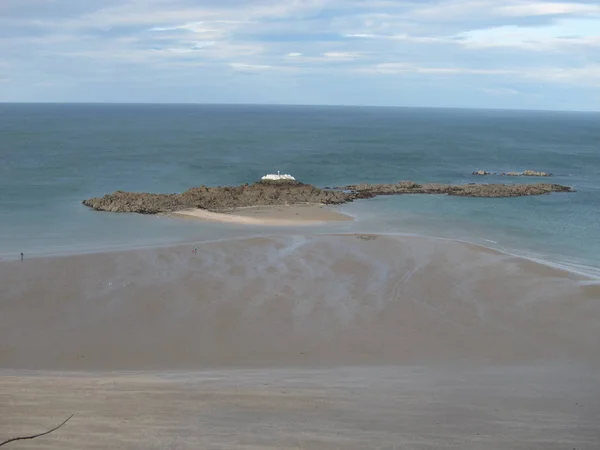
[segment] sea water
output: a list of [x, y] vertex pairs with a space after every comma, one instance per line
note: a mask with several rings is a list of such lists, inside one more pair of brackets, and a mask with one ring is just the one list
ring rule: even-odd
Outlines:
[[[592, 272], [600, 268], [600, 113], [398, 108], [210, 105], [136, 105], [0, 104], [0, 258], [11, 259], [23, 252], [28, 256], [84, 252], [286, 233], [372, 232], [391, 234], [415, 234], [467, 241]], [[117, 191], [180, 192], [193, 186], [239, 185], [280, 170], [306, 183], [331, 187], [359, 182], [390, 183], [401, 180], [448, 183], [491, 182], [514, 183], [552, 182], [573, 186], [578, 192], [545, 196], [495, 199], [421, 195], [384, 197], [343, 205], [340, 210], [357, 218], [353, 223], [280, 229], [209, 223], [164, 217], [94, 212], [81, 204], [82, 199]], [[534, 170], [552, 172], [555, 176], [543, 179], [472, 176], [471, 171], [479, 169], [495, 172]]]

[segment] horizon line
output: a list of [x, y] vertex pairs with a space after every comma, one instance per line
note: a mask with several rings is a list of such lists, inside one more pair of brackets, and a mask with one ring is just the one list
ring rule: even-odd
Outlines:
[[461, 110], [492, 111], [537, 112], [560, 113], [589, 113], [596, 114], [600, 113], [600, 109], [596, 110], [588, 109], [539, 109], [517, 108], [479, 107], [475, 106], [437, 106], [415, 105], [396, 105], [342, 104], [304, 104], [300, 103], [296, 104], [292, 103], [247, 103], [225, 102], [215, 103], [209, 102], [205, 103], [201, 102], [122, 102], [109, 101], [107, 102], [95, 101], [68, 101], [64, 102], [58, 101], [0, 101], [0, 105], [104, 105], [125, 106], [129, 105], [136, 106], [245, 106], [268, 107], [287, 107], [342, 108], [367, 108], [390, 109], [426, 109]]

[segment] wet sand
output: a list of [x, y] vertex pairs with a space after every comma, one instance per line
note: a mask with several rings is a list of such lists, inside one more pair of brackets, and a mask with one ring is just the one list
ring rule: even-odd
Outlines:
[[201, 209], [189, 209], [175, 212], [170, 216], [178, 217], [193, 218], [202, 220], [251, 225], [282, 226], [289, 226], [319, 224], [327, 222], [346, 221], [353, 221], [352, 217], [338, 212], [331, 208], [321, 205], [306, 204], [306, 205], [274, 206], [260, 206], [244, 208], [236, 208], [231, 210], [219, 212], [213, 212]]
[[600, 441], [600, 388], [598, 350], [600, 342], [600, 285], [574, 274], [472, 245], [422, 238], [351, 235], [333, 236], [258, 238], [197, 245], [197, 255], [187, 246], [0, 263], [0, 438], [53, 427], [74, 411], [78, 415], [54, 435], [13, 448], [163, 448], [442, 449], [595, 449]]
[[351, 367], [324, 369], [270, 369], [207, 371], [189, 373], [93, 374], [0, 375], [0, 437], [51, 428], [75, 411], [77, 415], [55, 434], [33, 441], [13, 445], [15, 449], [274, 449], [355, 450], [371, 449], [466, 450], [493, 449], [532, 450], [596, 450], [600, 441], [597, 373], [567, 366], [499, 367], [454, 370], [443, 367], [421, 366]]

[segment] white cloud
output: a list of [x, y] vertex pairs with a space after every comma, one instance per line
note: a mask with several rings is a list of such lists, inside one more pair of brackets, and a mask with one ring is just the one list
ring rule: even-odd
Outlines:
[[329, 59], [341, 61], [349, 61], [357, 59], [361, 57], [360, 53], [354, 52], [340, 52], [330, 51], [332, 52], [327, 52], [323, 53], [324, 57]]
[[262, 65], [242, 63], [229, 63], [230, 67], [237, 71], [246, 72], [260, 72], [273, 69], [275, 67], [268, 65]]
[[[192, 36], [200, 36], [204, 39], [211, 39], [215, 40], [228, 38], [227, 37], [241, 26], [249, 22], [237, 21], [231, 21], [219, 20], [221, 21], [200, 22], [196, 22], [173, 26], [159, 27], [150, 28], [149, 31], [162, 33], [169, 32], [184, 32]], [[171, 38], [175, 38], [180, 35], [168, 34]]]
[[191, 43], [187, 46], [167, 48], [154, 49], [153, 51], [160, 53], [187, 54], [193, 53], [207, 48], [215, 45], [217, 43], [214, 41], [199, 41], [197, 42]]
[[376, 39], [398, 41], [403, 41], [417, 43], [447, 43], [452, 42], [447, 38], [436, 37], [418, 36], [412, 36], [407, 34], [395, 35], [371, 34], [357, 34], [349, 34], [343, 35], [348, 38], [367, 39]]
[[217, 43], [214, 41], [199, 41], [194, 43], [192, 48], [195, 50], [197, 50], [209, 47], [214, 45]]
[[329, 67], [331, 68], [338, 67], [338, 64], [343, 62], [350, 63], [365, 57], [365, 54], [358, 52], [326, 51], [320, 52], [315, 56], [307, 55], [303, 53], [289, 53], [285, 55], [286, 62], [291, 65], [296, 64], [296, 67], [302, 67], [306, 69], [313, 69], [317, 67]]
[[300, 18], [320, 11], [324, 5], [323, 0], [281, 0], [241, 1], [237, 4], [226, 2], [221, 3], [180, 1], [178, 5], [166, 0], [129, 0], [117, 6], [107, 7], [66, 22], [69, 27], [84, 27], [107, 28], [119, 26], [148, 26], [157, 31], [165, 31], [181, 29], [193, 30], [204, 25], [230, 25], [250, 22], [255, 20], [284, 18], [291, 17]]
[[391, 75], [396, 74], [408, 74], [412, 73], [420, 74], [443, 75], [459, 75], [463, 74], [480, 75], [504, 75], [514, 73], [510, 70], [496, 69], [480, 69], [461, 67], [438, 67], [422, 66], [412, 63], [382, 63], [374, 65], [361, 67], [355, 69], [360, 72]]
[[519, 94], [519, 91], [515, 89], [509, 88], [483, 88], [478, 90], [480, 90], [480, 91], [490, 95], [501, 96], [513, 96]]
[[[482, 69], [466, 67], [436, 67], [420, 65], [416, 63], [382, 63], [369, 66], [363, 66], [355, 68], [356, 72], [373, 74], [388, 75], [425, 74], [435, 76], [457, 76], [466, 75], [485, 76], [503, 79], [514, 79], [565, 84], [584, 85], [600, 87], [600, 65], [590, 65], [579, 67], [555, 67], [550, 66], [540, 67], [514, 67], [502, 69]], [[507, 94], [511, 92], [504, 89], [503, 94]], [[495, 94], [502, 92], [496, 89]]]
[[582, 15], [593, 14], [600, 14], [600, 5], [595, 5], [583, 3], [561, 3], [541, 2], [532, 1], [528, 2], [520, 2], [516, 4], [500, 6], [495, 7], [493, 10], [500, 15], [511, 16], [536, 16], [559, 15], [567, 15], [578, 14]]
[[[49, 83], [62, 76], [80, 80], [132, 80], [140, 76], [148, 80], [171, 76], [175, 79], [193, 78], [191, 68], [202, 67], [202, 76], [217, 78], [232, 72], [314, 74], [322, 75], [322, 85], [350, 76], [359, 76], [363, 83], [378, 83], [378, 76], [412, 74], [411, 79], [432, 80], [479, 76], [489, 81], [491, 86], [514, 86], [513, 80], [580, 86], [597, 86], [600, 43], [600, 3], [582, 0], [427, 0], [85, 0], [62, 16], [55, 12], [44, 17], [37, 8], [22, 8], [23, 0], [0, 0], [4, 6], [9, 2], [19, 8], [19, 16], [10, 17], [10, 6], [0, 12], [0, 25], [3, 30], [0, 42], [4, 58], [12, 69], [0, 71], [15, 80], [15, 74], [27, 74], [30, 87], [40, 73], [49, 73]], [[513, 95], [508, 88], [491, 88], [479, 92], [481, 96], [489, 99], [494, 95]], [[76, 0], [54, 0], [53, 6], [66, 5]]]
[[525, 74], [526, 76], [551, 82], [574, 84], [585, 84], [593, 86], [600, 87], [600, 64], [598, 65], [591, 65], [580, 67], [555, 67], [541, 68], [528, 71]]
[[410, 14], [423, 20], [436, 20], [448, 21], [467, 18], [475, 18], [482, 19], [495, 17], [497, 18], [508, 17], [506, 18], [558, 16], [600, 14], [600, 5], [592, 5], [588, 3], [574, 2], [547, 2], [536, 0], [456, 0], [452, 1], [440, 1], [427, 4], [423, 7], [416, 7]]
[[476, 11], [489, 11], [494, 5], [495, 1], [489, 1], [477, 0], [473, 1], [469, 0], [465, 1], [460, 0], [456, 1], [452, 1], [429, 3], [422, 7], [418, 7], [413, 10], [410, 15], [416, 19], [425, 20], [455, 20], [472, 14]]
[[201, 21], [174, 26], [160, 27], [156, 27], [150, 28], [150, 31], [162, 31], [183, 30], [195, 32], [202, 32], [206, 29], [206, 25], [235, 25], [239, 24], [248, 23], [247, 21], [218, 20], [217, 20], [212, 21]]
[[536, 27], [512, 26], [495, 27], [468, 31], [457, 35], [459, 40], [454, 41], [468, 47], [479, 48], [493, 48], [512, 47], [524, 50], [551, 51], [571, 48], [577, 46], [585, 48], [587, 46], [592, 47], [596, 46], [600, 47], [600, 19], [560, 20], [553, 25]]

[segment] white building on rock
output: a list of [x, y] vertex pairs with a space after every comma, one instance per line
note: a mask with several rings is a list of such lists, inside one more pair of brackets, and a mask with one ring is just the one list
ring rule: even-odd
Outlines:
[[294, 177], [288, 174], [281, 174], [278, 170], [277, 174], [268, 174], [262, 177], [261, 180], [266, 181], [284, 181], [282, 180], [291, 181], [295, 181]]

